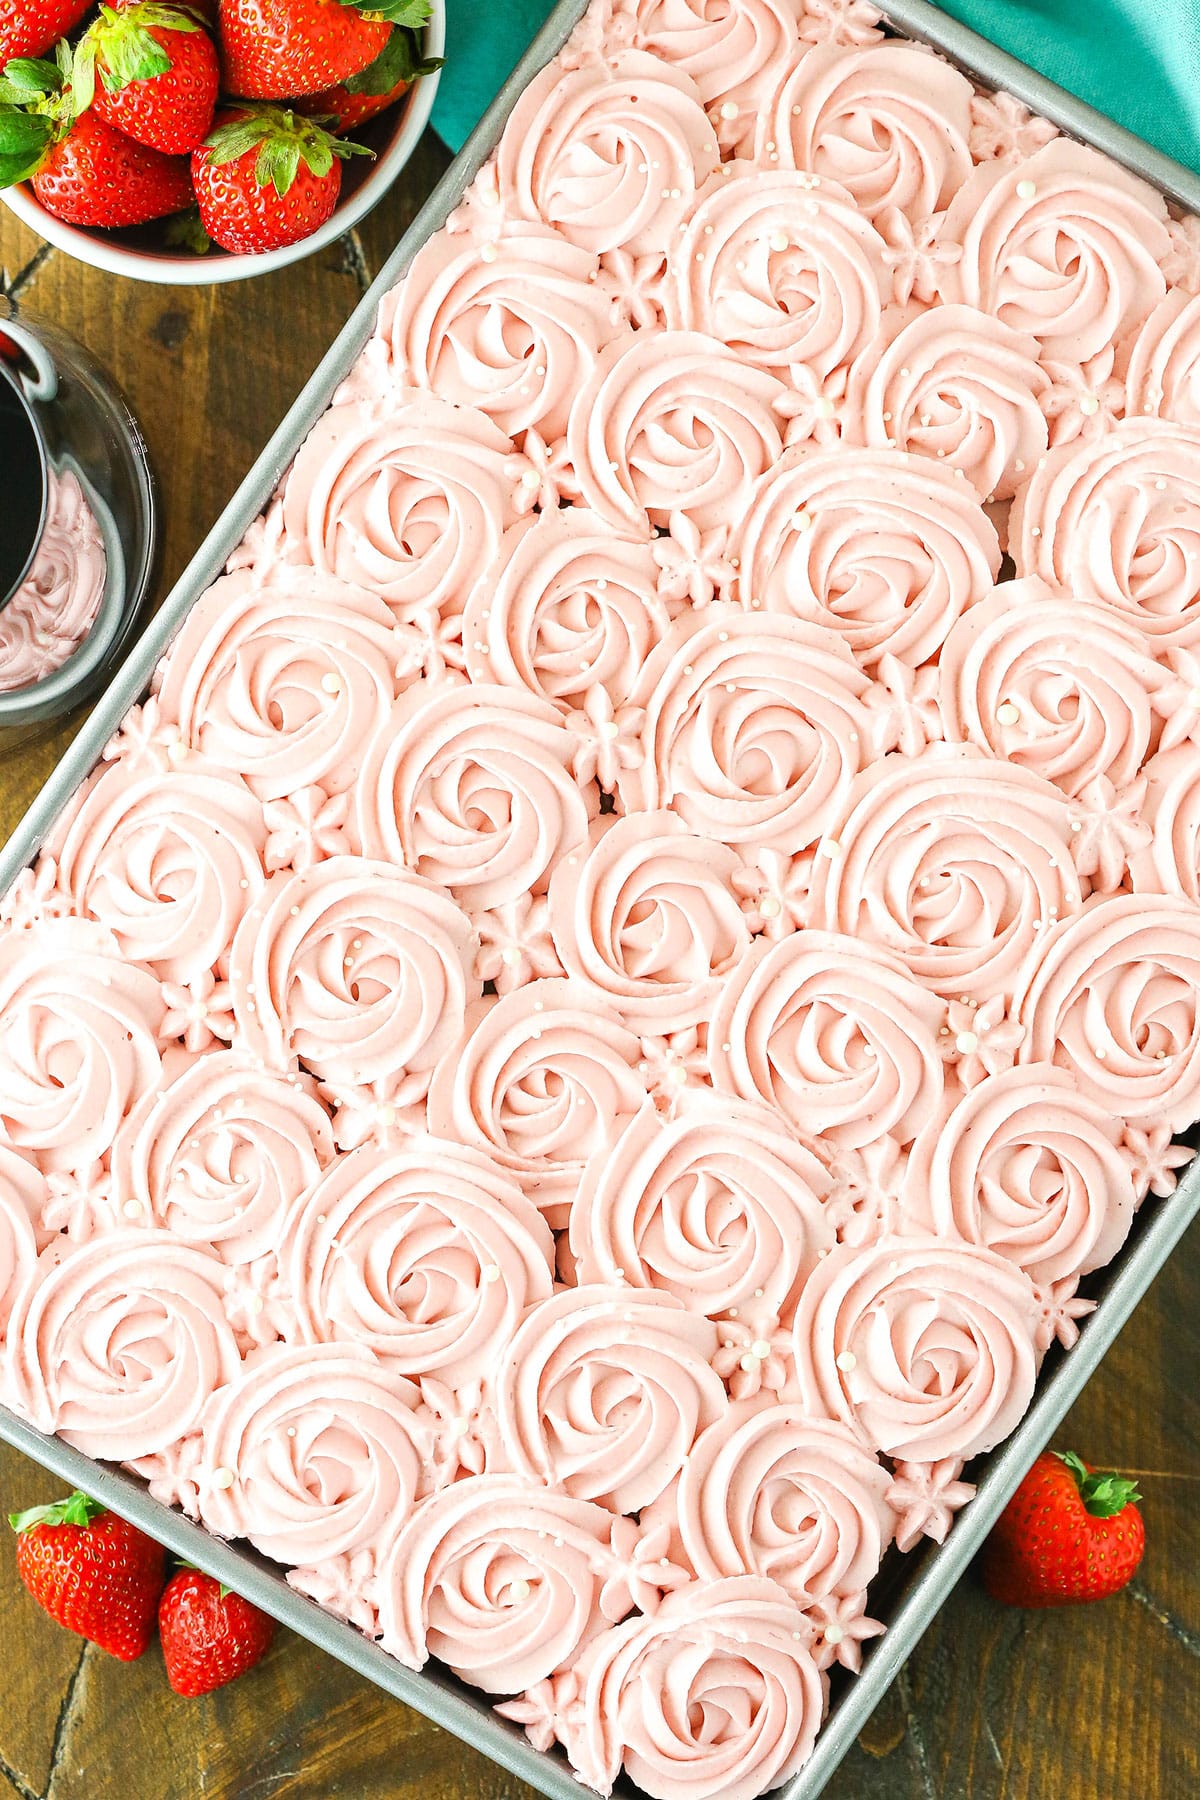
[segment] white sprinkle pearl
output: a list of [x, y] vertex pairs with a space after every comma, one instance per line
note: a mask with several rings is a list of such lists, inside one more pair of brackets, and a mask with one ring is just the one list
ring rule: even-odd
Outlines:
[[505, 947], [501, 954], [502, 961], [509, 967], [516, 967], [521, 962], [521, 950], [516, 946], [511, 945]]
[[620, 728], [615, 720], [609, 720], [603, 722], [601, 726], [601, 735], [606, 739], [611, 741], [618, 737]]
[[761, 899], [759, 908], [761, 915], [765, 918], [778, 918], [782, 911], [782, 902], [775, 894], [766, 894]]
[[524, 1579], [518, 1579], [511, 1584], [510, 1591], [515, 1602], [523, 1602], [529, 1598], [531, 1591], [530, 1583]]
[[1092, 394], [1086, 394], [1079, 403], [1081, 413], [1087, 416], [1094, 416], [1099, 410], [1100, 403], [1098, 397]]
[[1187, 699], [1190, 706], [1196, 708], [1200, 708], [1200, 686], [1191, 688], [1188, 694]]
[[341, 690], [341, 683], [336, 673], [330, 672], [322, 676], [321, 686], [324, 691], [331, 695], [338, 695]]
[[212, 1486], [219, 1490], [228, 1490], [234, 1485], [236, 1478], [235, 1470], [227, 1467], [215, 1469], [212, 1479]]
[[743, 1372], [750, 1374], [757, 1373], [759, 1366], [758, 1360], [753, 1354], [748, 1352], [740, 1358], [739, 1366]]
[[535, 469], [530, 468], [521, 475], [521, 485], [530, 490], [537, 488], [541, 483], [541, 477]]
[[770, 249], [775, 252], [782, 252], [788, 248], [788, 236], [783, 230], [776, 230], [771, 233], [768, 241]]
[[453, 1438], [460, 1439], [467, 1435], [470, 1428], [468, 1419], [461, 1417], [455, 1417], [450, 1422], [450, 1433]]
[[486, 1266], [481, 1270], [483, 1282], [490, 1284], [499, 1281], [501, 1272], [499, 1266], [493, 1263]]
[[1001, 703], [997, 709], [997, 721], [1003, 725], [1012, 725], [1019, 722], [1020, 714], [1019, 708], [1012, 701], [1006, 701]]
[[758, 1339], [751, 1344], [751, 1353], [758, 1361], [764, 1361], [770, 1356], [770, 1345], [768, 1341], [763, 1339]]
[[794, 530], [798, 532], [805, 532], [812, 528], [812, 516], [805, 508], [795, 514], [792, 522]]
[[720, 108], [720, 115], [724, 120], [731, 121], [738, 117], [739, 109], [736, 103], [729, 101], [725, 101]]
[[489, 263], [495, 261], [498, 253], [496, 245], [491, 243], [485, 243], [480, 248], [479, 254], [482, 261]]
[[142, 1212], [142, 1205], [135, 1199], [130, 1199], [125, 1202], [122, 1209], [125, 1216], [131, 1218], [137, 1218], [141, 1216]]
[[971, 1031], [959, 1032], [955, 1040], [956, 1048], [961, 1055], [973, 1055], [979, 1049], [979, 1039], [977, 1034]]
[[835, 1646], [843, 1641], [845, 1634], [844, 1629], [835, 1623], [830, 1623], [826, 1628], [824, 1634], [826, 1643]]
[[1016, 192], [1019, 198], [1027, 201], [1033, 199], [1036, 194], [1036, 184], [1031, 180], [1025, 179], [1017, 183]]
[[835, 1359], [837, 1367], [844, 1372], [851, 1372], [857, 1367], [857, 1359], [854, 1353], [849, 1351], [842, 1351]]

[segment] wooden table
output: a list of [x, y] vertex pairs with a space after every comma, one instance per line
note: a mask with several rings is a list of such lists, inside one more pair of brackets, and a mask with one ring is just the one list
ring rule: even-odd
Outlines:
[[[830, 1788], [830, 1800], [1178, 1800], [1200, 1794], [1200, 1388], [1197, 1381], [1200, 1228], [1193, 1231], [1076, 1409], [1058, 1442], [1143, 1476], [1150, 1544], [1139, 1580], [1120, 1598], [1095, 1608], [1037, 1615], [994, 1607], [970, 1577], [960, 1586]], [[126, 1667], [53, 1627], [19, 1587], [10, 1543], [0, 1543], [0, 1800], [514, 1800], [531, 1790], [286, 1632], [259, 1671], [205, 1701], [184, 1701], [170, 1694], [157, 1650]], [[163, 289], [97, 274], [42, 245], [0, 209], [0, 267], [11, 293], [82, 338], [123, 385], [145, 429], [164, 495], [165, 546], [159, 593], [165, 593], [440, 171], [446, 154], [428, 139], [403, 182], [357, 234], [291, 270], [232, 288]], [[0, 838], [10, 829], [61, 751], [64, 738], [0, 761]], [[0, 1501], [5, 1512], [55, 1495], [55, 1479], [0, 1447]]]

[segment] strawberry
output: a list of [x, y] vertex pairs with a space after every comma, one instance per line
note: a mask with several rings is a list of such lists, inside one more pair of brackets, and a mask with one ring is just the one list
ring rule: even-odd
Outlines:
[[186, 1566], [171, 1578], [161, 1596], [158, 1609], [159, 1630], [169, 1684], [176, 1693], [189, 1697], [206, 1694], [233, 1680], [260, 1662], [271, 1646], [275, 1623], [269, 1616], [201, 1571]]
[[415, 80], [440, 68], [442, 59], [423, 59], [415, 31], [402, 27], [395, 27], [381, 52], [367, 68], [318, 94], [302, 98], [297, 109], [312, 116], [327, 115], [334, 120], [336, 131], [346, 134], [384, 112], [401, 98]]
[[142, 1656], [153, 1635], [157, 1606], [166, 1576], [165, 1551], [155, 1541], [78, 1490], [65, 1501], [10, 1516], [10, 1524], [18, 1534], [17, 1565], [20, 1578], [37, 1603], [58, 1622], [121, 1660], [130, 1661]]
[[0, 188], [29, 179], [45, 210], [72, 225], [103, 227], [133, 226], [180, 210], [193, 202], [187, 162], [133, 142], [91, 111], [78, 112], [72, 86], [73, 68], [70, 48], [63, 40], [57, 48], [57, 63], [21, 59], [9, 63], [0, 82]]
[[92, 103], [100, 117], [132, 139], [170, 155], [186, 155], [197, 147], [211, 127], [221, 79], [215, 46], [194, 17], [176, 7], [142, 0], [119, 10], [102, 4], [99, 17], [89, 28], [75, 51], [73, 81], [76, 108], [81, 113]]
[[89, 8], [92, 0], [0, 0], [0, 68], [12, 58], [40, 58], [77, 25]]
[[219, 30], [226, 89], [245, 98], [284, 99], [320, 92], [367, 68], [384, 50], [392, 23], [416, 30], [430, 18], [429, 0], [219, 0]]
[[1144, 1550], [1144, 1524], [1136, 1503], [1140, 1498], [1134, 1482], [1113, 1472], [1098, 1473], [1072, 1453], [1047, 1452], [1037, 1459], [998, 1521], [983, 1551], [982, 1574], [987, 1591], [998, 1601], [1024, 1607], [1047, 1607], [1101, 1599], [1123, 1588], [1137, 1569]]
[[325, 223], [336, 207], [341, 185], [340, 160], [354, 154], [371, 154], [334, 137], [314, 121], [277, 106], [262, 106], [224, 111], [204, 144], [192, 156], [192, 178], [204, 231], [227, 251], [254, 255], [301, 241]]

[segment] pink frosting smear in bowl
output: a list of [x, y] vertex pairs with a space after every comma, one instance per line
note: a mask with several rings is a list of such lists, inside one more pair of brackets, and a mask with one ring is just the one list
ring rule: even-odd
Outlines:
[[60, 474], [50, 470], [46, 525], [29, 575], [0, 615], [0, 692], [6, 693], [29, 687], [59, 671], [89, 635], [104, 596], [107, 562], [101, 529], [76, 475], [68, 470]]

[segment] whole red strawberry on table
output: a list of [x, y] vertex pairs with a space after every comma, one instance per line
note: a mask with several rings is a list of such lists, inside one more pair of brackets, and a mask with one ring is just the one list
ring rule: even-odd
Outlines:
[[203, 0], [203, 4], [126, 0], [96, 6], [81, 0], [0, 0], [0, 188], [28, 182], [45, 210], [71, 225], [113, 230], [165, 219], [164, 242], [256, 255], [303, 240], [328, 220], [339, 200], [344, 162], [372, 152], [350, 135], [400, 101], [412, 83], [439, 65], [421, 58], [420, 34], [431, 13], [430, 0]]
[[78, 1490], [65, 1501], [9, 1516], [17, 1538], [17, 1571], [30, 1594], [53, 1619], [122, 1661], [136, 1660], [148, 1649], [157, 1625], [169, 1684], [179, 1695], [194, 1697], [212, 1692], [257, 1665], [272, 1645], [274, 1620], [203, 1572], [186, 1565], [170, 1575], [165, 1551], [156, 1541]]

